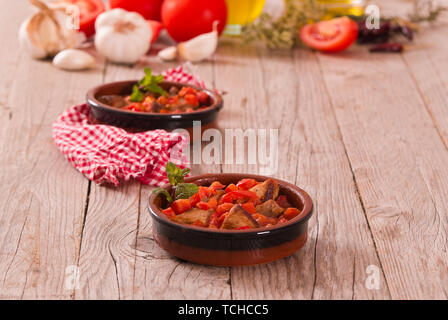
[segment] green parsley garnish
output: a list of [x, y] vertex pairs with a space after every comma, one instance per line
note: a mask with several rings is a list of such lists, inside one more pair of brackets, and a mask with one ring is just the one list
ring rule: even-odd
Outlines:
[[133, 102], [141, 102], [144, 98], [144, 93], [149, 92], [156, 93], [162, 95], [167, 95], [163, 88], [159, 85], [164, 79], [163, 75], [152, 76], [152, 69], [146, 67], [144, 70], [145, 75], [138, 83], [138, 85], [134, 85], [132, 95], [131, 93], [130, 100]]
[[173, 202], [173, 197], [174, 200], [183, 199], [187, 199], [198, 192], [199, 189], [197, 185], [192, 183], [184, 183], [184, 178], [190, 173], [190, 169], [188, 168], [181, 169], [174, 164], [169, 161], [166, 165], [166, 171], [168, 179], [170, 183], [173, 187], [174, 192], [171, 194], [166, 190], [162, 188], [157, 188], [152, 191], [155, 194], [163, 194], [166, 198], [169, 203]]
[[133, 91], [130, 97], [130, 100], [133, 102], [139, 102], [143, 100], [144, 96], [144, 95], [139, 89], [138, 85], [134, 85], [133, 87]]

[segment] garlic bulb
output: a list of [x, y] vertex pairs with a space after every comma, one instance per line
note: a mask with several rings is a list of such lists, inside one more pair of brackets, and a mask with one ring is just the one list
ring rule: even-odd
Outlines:
[[217, 27], [218, 21], [213, 22], [213, 31], [198, 36], [190, 40], [183, 42], [178, 45], [179, 54], [185, 59], [192, 62], [198, 62], [203, 60], [211, 56], [216, 50], [218, 42], [218, 36]]
[[129, 64], [137, 62], [150, 48], [150, 41], [152, 37], [152, 32], [151, 28], [145, 19], [140, 14], [133, 12], [129, 12], [118, 8], [103, 13], [98, 17], [95, 23], [96, 34], [95, 39], [95, 45], [97, 50], [110, 61], [120, 63], [125, 63]]
[[175, 59], [176, 59], [177, 53], [177, 48], [174, 46], [170, 46], [172, 47], [168, 47], [160, 51], [159, 50], [158, 57], [164, 61], [171, 61]]
[[83, 51], [75, 49], [68, 49], [60, 52], [54, 57], [53, 61], [53, 65], [59, 68], [66, 70], [80, 70], [92, 68], [95, 64], [95, 58], [91, 55]]
[[85, 35], [76, 30], [67, 28], [65, 24], [66, 19], [65, 6], [53, 5], [50, 7], [40, 0], [31, 0], [29, 1], [40, 10], [34, 14], [23, 22], [19, 30], [19, 42], [22, 48], [35, 58], [44, 58], [55, 55], [62, 50], [70, 48], [75, 48], [82, 44], [85, 40]]

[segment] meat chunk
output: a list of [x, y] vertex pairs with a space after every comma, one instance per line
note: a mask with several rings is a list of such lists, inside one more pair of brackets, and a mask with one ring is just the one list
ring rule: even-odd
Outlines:
[[248, 226], [251, 228], [255, 228], [260, 227], [258, 223], [242, 206], [238, 205], [234, 205], [229, 214], [224, 220], [221, 227], [223, 229], [235, 229]]
[[185, 212], [174, 217], [172, 220], [179, 223], [190, 224], [192, 224], [196, 222], [199, 222], [205, 226], [207, 226], [209, 222], [210, 218], [214, 211], [213, 209], [205, 210], [203, 210], [198, 208], [194, 208]]
[[279, 193], [279, 187], [277, 181], [276, 181], [272, 179], [268, 179], [262, 183], [260, 183], [250, 189], [250, 191], [255, 192], [260, 200], [264, 202], [271, 199], [275, 200], [277, 197]]
[[275, 200], [270, 199], [261, 204], [257, 206], [256, 207], [256, 211], [261, 214], [267, 217], [272, 217], [276, 218], [283, 213], [285, 209], [278, 205]]

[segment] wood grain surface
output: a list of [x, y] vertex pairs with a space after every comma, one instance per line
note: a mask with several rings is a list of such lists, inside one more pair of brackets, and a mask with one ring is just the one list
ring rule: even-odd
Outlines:
[[[154, 46], [150, 55], [134, 66], [112, 65], [98, 56], [95, 69], [85, 72], [65, 72], [53, 67], [50, 61], [34, 61], [18, 47], [17, 32], [20, 23], [31, 11], [26, 1], [0, 0], [1, 37], [4, 50], [0, 51], [0, 251], [0, 299], [446, 299], [448, 294], [448, 179], [448, 42], [448, 13], [434, 26], [423, 26], [409, 50], [401, 54], [369, 54], [366, 47], [355, 46], [343, 53], [335, 55], [316, 53], [309, 50], [272, 51], [257, 45], [241, 45], [237, 39], [222, 39], [215, 57], [192, 68], [210, 86], [225, 92], [225, 105], [219, 117], [219, 129], [278, 129], [279, 145], [278, 170], [272, 175], [305, 188], [313, 198], [315, 210], [309, 225], [309, 238], [304, 248], [290, 257], [262, 266], [225, 268], [201, 266], [176, 259], [158, 247], [152, 236], [152, 222], [147, 209], [147, 200], [153, 188], [134, 182], [123, 183], [119, 188], [102, 187], [88, 181], [65, 160], [52, 140], [52, 124], [58, 115], [68, 107], [83, 102], [86, 90], [99, 83], [139, 78], [145, 65], [160, 72], [179, 63], [161, 63], [154, 54], [167, 44], [162, 41]], [[192, 165], [193, 174], [209, 172], [259, 172], [261, 165], [204, 163]], [[410, 1], [393, 0], [384, 5], [385, 12], [402, 14], [410, 10]], [[366, 285], [372, 269], [377, 273], [380, 288], [373, 289]], [[265, 9], [271, 12], [280, 11], [280, 1], [270, 0]], [[71, 286], [72, 270], [79, 270], [79, 286]]]

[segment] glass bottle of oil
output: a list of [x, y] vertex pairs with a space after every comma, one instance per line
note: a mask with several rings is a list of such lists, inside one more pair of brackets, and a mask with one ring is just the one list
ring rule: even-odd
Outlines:
[[322, 5], [325, 10], [325, 18], [329, 19], [335, 16], [342, 16], [346, 15], [359, 16], [363, 14], [366, 0], [316, 0], [316, 4]]
[[240, 35], [243, 26], [249, 23], [254, 21], [261, 13], [265, 4], [265, 0], [226, 0], [227, 4], [228, 14], [226, 29], [224, 31], [225, 34], [230, 35]]

